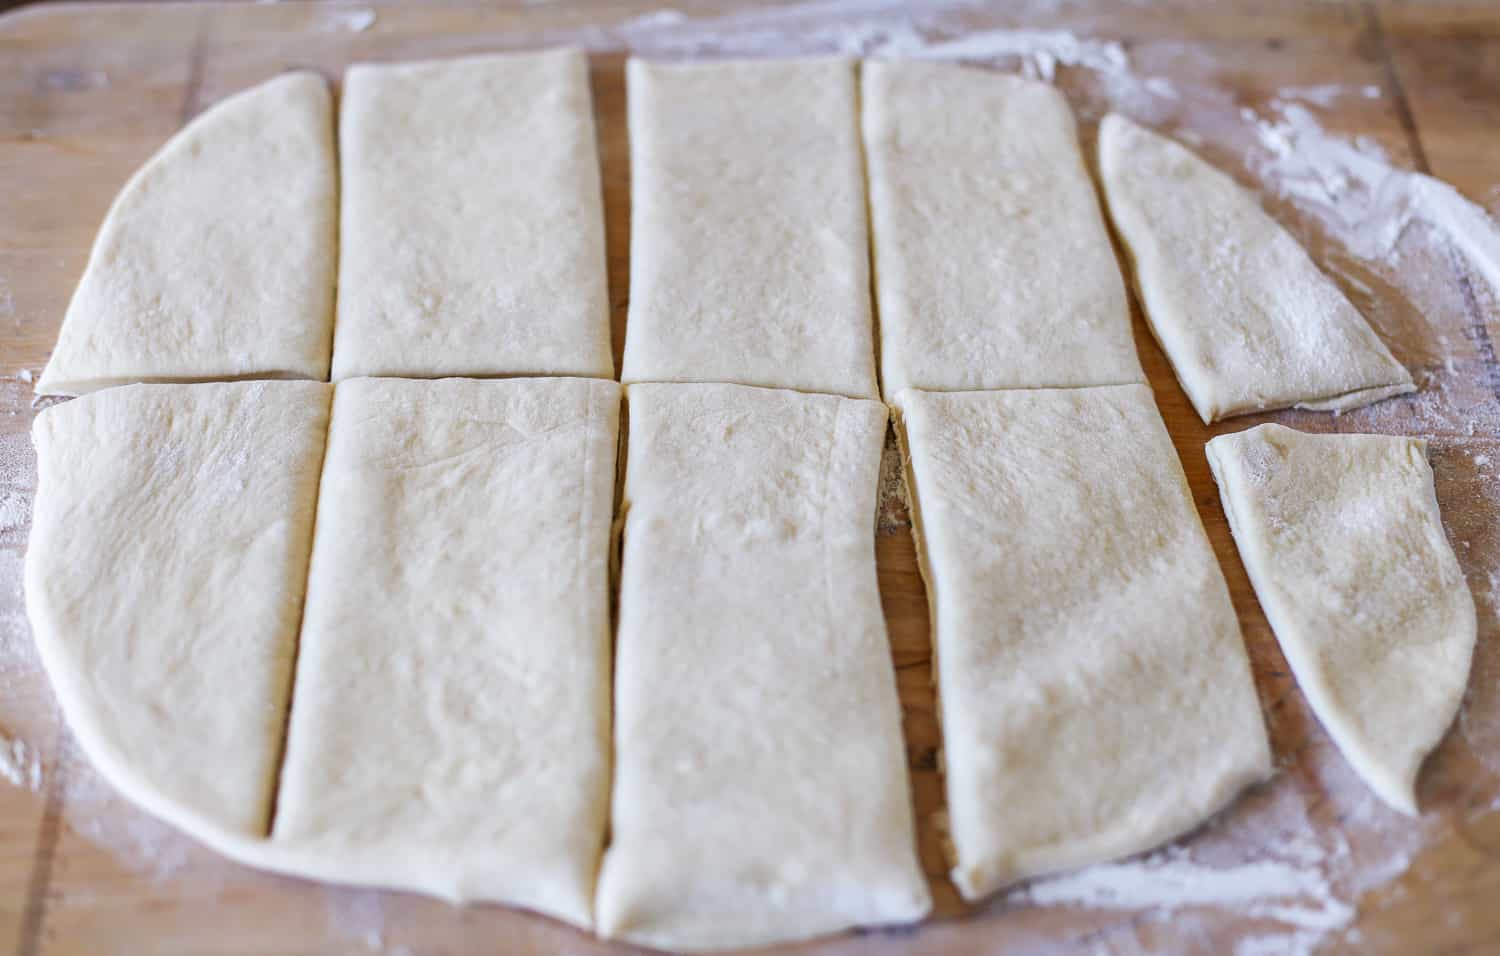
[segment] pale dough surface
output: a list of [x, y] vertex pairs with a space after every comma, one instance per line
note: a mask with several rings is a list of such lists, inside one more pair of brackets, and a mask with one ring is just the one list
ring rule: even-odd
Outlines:
[[729, 382], [862, 397], [876, 397], [864, 184], [859, 142], [854, 64], [844, 58], [663, 64], [631, 59], [627, 70], [632, 179], [632, 226], [630, 305], [623, 364], [624, 382]]
[[580, 50], [553, 51], [386, 65], [356, 64], [346, 75], [341, 113], [342, 249], [332, 376], [567, 375], [612, 377], [602, 199], [587, 60]]
[[1397, 436], [1347, 434], [1312, 435], [1269, 424], [1213, 439], [1206, 448], [1239, 551], [1261, 603], [1298, 682], [1322, 724], [1361, 777], [1389, 805], [1407, 814], [1417, 814], [1415, 784], [1422, 762], [1451, 725], [1466, 688], [1477, 627], [1474, 603], [1442, 525], [1424, 440]]
[[1133, 341], [1126, 290], [1091, 180], [1083, 164], [1073, 114], [1064, 96], [1050, 85], [983, 70], [934, 63], [866, 61], [862, 70], [863, 131], [868, 165], [884, 392], [889, 398], [908, 386], [937, 390], [1100, 385], [1145, 382]]
[[1270, 751], [1249, 664], [1227, 588], [1193, 504], [1180, 464], [1146, 385], [958, 394], [907, 390], [897, 397], [923, 568], [933, 616], [954, 882], [970, 900], [1022, 879], [1143, 851], [1189, 830], [1270, 772]]
[[319, 472], [332, 388], [319, 382], [139, 385], [110, 389], [41, 412], [34, 424], [40, 478], [26, 563], [25, 597], [37, 647], [72, 733], [93, 765], [134, 803], [203, 839], [253, 840], [266, 835], [280, 754], [313, 526]]
[[323, 475], [286, 761], [272, 843], [317, 862], [321, 876], [342, 882], [417, 890], [453, 900], [487, 900], [525, 906], [587, 928], [607, 815], [610, 748], [609, 557], [620, 391], [616, 382], [582, 379], [441, 380], [356, 379], [338, 383]]
[[1101, 121], [1099, 161], [1110, 213], [1133, 262], [1136, 282], [1150, 326], [1199, 416], [1207, 423], [1238, 414], [1292, 406], [1316, 410], [1345, 410], [1415, 390], [1411, 377], [1332, 281], [1322, 274], [1299, 244], [1234, 180], [1174, 142], [1113, 113]]
[[331, 95], [323, 78], [311, 73], [288, 73], [222, 101], [189, 123], [134, 175], [115, 200], [95, 240], [89, 261], [69, 306], [56, 347], [36, 386], [39, 394], [79, 394], [114, 385], [145, 381], [187, 381], [243, 377], [327, 379], [333, 326], [338, 191]]
[[726, 385], [636, 385], [628, 387], [629, 435], [616, 688], [616, 755], [611, 844], [600, 878], [597, 925], [602, 935], [674, 950], [709, 950], [788, 941], [855, 926], [913, 922], [929, 911], [929, 893], [916, 857], [912, 808], [893, 668], [876, 580], [874, 550], [875, 493], [888, 411], [877, 402]]

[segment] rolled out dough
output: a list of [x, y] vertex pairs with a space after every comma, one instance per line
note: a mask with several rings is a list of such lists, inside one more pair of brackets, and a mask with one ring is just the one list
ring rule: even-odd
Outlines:
[[246, 377], [327, 379], [333, 328], [337, 190], [331, 98], [324, 79], [312, 73], [288, 73], [222, 101], [188, 124], [133, 176], [115, 200], [97, 236], [87, 266], [69, 306], [56, 346], [36, 385], [39, 395], [78, 394], [129, 382], [190, 381]]
[[662, 64], [631, 59], [627, 69], [632, 178], [631, 300], [622, 371], [625, 382], [727, 382], [865, 397], [876, 397], [864, 184], [859, 143], [854, 65], [844, 58]]
[[1146, 381], [1135, 352], [1126, 291], [1092, 183], [1080, 154], [1073, 114], [1064, 96], [1050, 85], [987, 71], [934, 63], [866, 61], [862, 74], [863, 132], [868, 165], [884, 391], [890, 397], [909, 386], [938, 390], [1121, 384]]
[[67, 722], [83, 751], [104, 776], [130, 800], [209, 843], [252, 841], [266, 834], [281, 750], [331, 391], [324, 383], [254, 383], [136, 386], [110, 389], [41, 412], [34, 423], [40, 478], [24, 575], [27, 607], [39, 651]]
[[341, 116], [342, 240], [333, 376], [566, 375], [613, 377], [607, 295], [603, 211], [587, 60], [580, 50], [553, 51], [386, 65], [356, 64], [346, 75]]
[[314, 544], [286, 761], [272, 843], [311, 863], [323, 878], [524, 906], [587, 928], [606, 824], [610, 751], [609, 559], [620, 387], [611, 381], [553, 378], [494, 381], [355, 379], [337, 385]]
[[958, 393], [906, 391], [897, 396], [898, 420], [908, 453], [919, 549], [933, 616], [954, 882], [972, 900], [1018, 880], [1146, 850], [1190, 829], [1270, 771], [1270, 750], [1236, 616], [1165, 427], [1144, 384], [1094, 388]]
[[1477, 627], [1474, 603], [1442, 526], [1424, 440], [1397, 436], [1345, 434], [1309, 435], [1271, 423], [1209, 441], [1207, 452], [1237, 544], [1258, 597], [1299, 684], [1324, 727], [1359, 774], [1385, 802], [1404, 813], [1417, 814], [1415, 782], [1423, 760], [1442, 738], [1459, 707], [1467, 682]]
[[1099, 160], [1110, 213], [1134, 264], [1135, 280], [1151, 327], [1196, 411], [1205, 423], [1243, 413], [1293, 406], [1315, 410], [1347, 410], [1415, 390], [1411, 377], [1331, 280], [1322, 274], [1295, 240], [1229, 177], [1175, 143], [1112, 113], [1100, 125]]
[[861, 925], [912, 922], [929, 911], [929, 893], [917, 861], [899, 706], [875, 573], [874, 536], [876, 481], [888, 412], [881, 403], [726, 385], [633, 385], [627, 388], [630, 426], [616, 679], [616, 755], [611, 844], [600, 877], [597, 926], [601, 935], [674, 950], [709, 950], [793, 940]]

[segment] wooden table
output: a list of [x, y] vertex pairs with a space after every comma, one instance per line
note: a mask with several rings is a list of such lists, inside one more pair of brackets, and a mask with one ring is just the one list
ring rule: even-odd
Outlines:
[[[1229, 122], [1240, 107], [1264, 113], [1287, 86], [1362, 90], [1309, 108], [1332, 134], [1367, 137], [1398, 166], [1429, 171], [1494, 207], [1500, 178], [1500, 14], [1482, 2], [1405, 4], [1256, 2], [1086, 6], [1052, 4], [994, 13], [859, 0], [757, 14], [716, 1], [677, 3], [667, 14], [640, 0], [488, 10], [475, 6], [134, 5], [33, 7], [0, 19], [0, 639], [0, 731], [21, 742], [12, 755], [23, 786], [0, 785], [0, 943], [24, 954], [184, 953], [615, 953], [628, 951], [541, 918], [489, 905], [458, 909], [410, 895], [349, 891], [256, 872], [227, 863], [120, 802], [76, 756], [30, 650], [18, 574], [36, 474], [28, 443], [30, 375], [41, 369], [105, 208], [128, 174], [186, 120], [219, 98], [289, 67], [315, 67], [335, 79], [348, 63], [575, 42], [590, 46], [605, 175], [615, 346], [621, 348], [627, 299], [629, 194], [622, 65], [628, 45], [656, 53], [816, 51], [903, 34], [959, 36], [982, 29], [1062, 29], [1121, 44], [1136, 69], [1220, 91]], [[1434, 294], [1410, 302], [1389, 274], [1351, 257], [1308, 210], [1267, 195], [1267, 205], [1338, 278], [1424, 385], [1423, 395], [1340, 417], [1285, 413], [1202, 427], [1137, 315], [1137, 342], [1238, 608], [1280, 767], [1276, 777], [1172, 850], [1101, 873], [1126, 887], [1120, 907], [1100, 906], [1101, 879], [1062, 885], [1063, 905], [1032, 905], [1015, 895], [966, 911], [944, 877], [932, 817], [941, 807], [926, 608], [904, 511], [887, 514], [878, 543], [881, 583], [901, 685], [923, 857], [939, 903], [935, 919], [917, 930], [838, 937], [787, 953], [1234, 952], [1342, 951], [1451, 953], [1500, 951], [1500, 533], [1495, 469], [1500, 467], [1500, 373], [1494, 343], [1500, 311], [1439, 236], [1407, 236], [1399, 269], [1422, 269]], [[1271, 418], [1309, 429], [1405, 432], [1430, 436], [1444, 517], [1480, 608], [1480, 641], [1465, 711], [1421, 778], [1422, 821], [1411, 822], [1381, 808], [1345, 767], [1295, 687], [1237, 558], [1201, 449], [1206, 438]], [[1087, 136], [1103, 105], [1096, 75], [1062, 65], [1056, 78], [1078, 104]], [[1203, 152], [1252, 185], [1245, 158], [1207, 135]], [[1183, 903], [1206, 886], [1208, 906]]]

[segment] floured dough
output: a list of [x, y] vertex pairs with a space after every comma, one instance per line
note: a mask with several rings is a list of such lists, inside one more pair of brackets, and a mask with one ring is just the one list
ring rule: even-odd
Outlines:
[[39, 395], [79, 394], [122, 383], [245, 377], [327, 379], [333, 323], [337, 187], [330, 94], [324, 80], [312, 73], [289, 73], [222, 101], [188, 124], [131, 178], [114, 202], [98, 234], [86, 269], [71, 301], [55, 349], [36, 386]]
[[34, 425], [40, 478], [26, 563], [25, 597], [36, 643], [64, 715], [83, 751], [108, 780], [139, 806], [208, 841], [254, 840], [266, 834], [281, 749], [331, 389], [321, 383], [142, 385], [107, 390], [41, 412]]
[[917, 861], [899, 706], [875, 573], [874, 544], [875, 492], [887, 412], [880, 403], [725, 385], [633, 385], [628, 390], [630, 430], [616, 678], [616, 757], [611, 844], [600, 878], [597, 927], [602, 935], [674, 950], [709, 950], [793, 940], [861, 925], [913, 922], [929, 911], [929, 894]]
[[1205, 423], [1248, 412], [1292, 406], [1317, 410], [1345, 410], [1415, 390], [1410, 376], [1333, 283], [1321, 273], [1298, 243], [1231, 179], [1179, 145], [1111, 113], [1100, 125], [1099, 160], [1111, 215], [1133, 260], [1137, 285], [1150, 324], [1196, 411]]
[[527, 906], [581, 926], [590, 926], [594, 880], [605, 835], [610, 757], [609, 549], [619, 408], [617, 383], [582, 379], [442, 380], [357, 379], [338, 383], [322, 485], [286, 762], [273, 842], [311, 860], [319, 875], [340, 882], [414, 889], [455, 900], [479, 899]]
[[631, 59], [627, 69], [632, 178], [631, 298], [623, 363], [624, 381], [719, 381], [866, 397], [876, 396], [864, 185], [858, 133], [854, 66], [844, 58], [660, 64]]
[[568, 375], [613, 377], [601, 190], [586, 56], [579, 50], [554, 51], [387, 65], [362, 64], [350, 68], [345, 79], [341, 119], [342, 247], [333, 376]]
[[1476, 635], [1475, 606], [1442, 526], [1424, 440], [1371, 434], [1311, 435], [1269, 424], [1212, 440], [1206, 448], [1238, 547], [1257, 595], [1297, 679], [1322, 724], [1357, 771], [1385, 802], [1407, 814], [1417, 814], [1415, 782], [1423, 760], [1450, 726], [1466, 687]]
[[1001, 74], [943, 64], [869, 61], [863, 65], [863, 129], [868, 164], [884, 390], [889, 397], [909, 386], [940, 390], [1119, 384], [1146, 381], [1134, 348], [1126, 291], [1092, 183], [1081, 159], [1073, 114], [1064, 96], [1050, 85]]
[[1236, 616], [1174, 451], [1146, 385], [957, 394], [904, 391], [896, 400], [907, 450], [919, 546], [932, 607], [955, 884], [973, 900], [1017, 880], [1143, 851], [1190, 829], [1271, 770], [1268, 742]]

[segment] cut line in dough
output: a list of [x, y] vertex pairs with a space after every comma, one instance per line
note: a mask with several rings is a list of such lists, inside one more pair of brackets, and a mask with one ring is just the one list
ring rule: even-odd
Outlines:
[[1241, 557], [1283, 652], [1319, 720], [1357, 772], [1385, 803], [1406, 814], [1417, 815], [1416, 780], [1425, 757], [1441, 741], [1459, 708], [1467, 684], [1477, 627], [1474, 603], [1442, 524], [1424, 440], [1397, 436], [1349, 434], [1312, 435], [1268, 424], [1211, 440], [1206, 449]]
[[1229, 595], [1148, 385], [955, 393], [906, 390], [896, 398], [898, 430], [906, 449], [919, 558], [929, 591], [942, 723], [953, 881], [970, 901], [1021, 880], [1144, 851], [1188, 831], [1270, 772], [1270, 751], [1249, 664]]
[[326, 82], [315, 73], [288, 73], [217, 103], [177, 133], [130, 179], [114, 201], [96, 237], [87, 266], [70, 303], [56, 345], [35, 389], [39, 395], [70, 395], [133, 382], [179, 382], [248, 378], [327, 379], [332, 338], [338, 191], [331, 98]]
[[1290, 407], [1339, 412], [1416, 390], [1410, 375], [1331, 280], [1320, 271], [1299, 244], [1235, 181], [1175, 142], [1144, 129], [1115, 113], [1101, 122], [1098, 147], [1100, 168], [1110, 214], [1132, 261], [1136, 285], [1149, 324], [1200, 418], [1207, 424], [1237, 414]]

